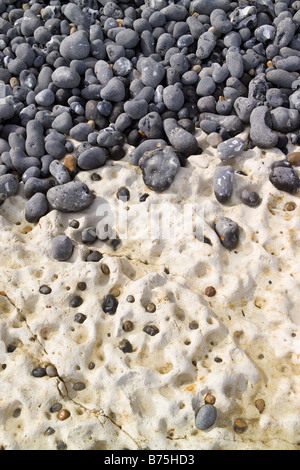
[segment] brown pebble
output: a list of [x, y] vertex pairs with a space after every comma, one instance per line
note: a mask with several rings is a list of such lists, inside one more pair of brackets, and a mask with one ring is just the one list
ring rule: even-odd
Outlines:
[[156, 307], [154, 303], [148, 303], [146, 307], [146, 310], [151, 313], [154, 313], [156, 311]]
[[205, 403], [207, 404], [214, 405], [216, 401], [216, 399], [213, 395], [209, 394], [207, 394], [204, 399]]
[[207, 297], [212, 297], [216, 295], [216, 289], [212, 286], [210, 286], [206, 288], [205, 291], [205, 295], [209, 296]]
[[259, 412], [260, 413], [262, 413], [264, 411], [265, 407], [265, 403], [263, 399], [258, 399], [255, 401], [255, 405]]
[[70, 416], [70, 412], [68, 410], [64, 409], [63, 409], [59, 411], [57, 415], [57, 418], [62, 421], [68, 419]]
[[102, 264], [101, 267], [101, 271], [104, 272], [102, 273], [106, 275], [110, 274], [110, 270], [108, 266], [106, 264]]
[[68, 170], [71, 176], [75, 176], [77, 173], [78, 172], [77, 167], [77, 158], [73, 156], [69, 155], [65, 156], [64, 165]]
[[9, 81], [9, 83], [12, 89], [13, 88], [17, 86], [19, 86], [19, 81], [16, 77], [12, 77]]
[[134, 328], [134, 327], [133, 323], [129, 320], [124, 322], [122, 327], [125, 332], [129, 332], [133, 330]]
[[87, 286], [85, 282], [81, 281], [83, 282], [79, 282], [77, 285], [77, 288], [82, 291], [83, 291], [85, 290]]
[[94, 130], [95, 128], [95, 122], [93, 120], [89, 120], [88, 122], [87, 120], [87, 124], [90, 124], [93, 128]]
[[239, 418], [234, 421], [234, 430], [238, 433], [242, 433], [246, 431], [248, 427], [246, 423], [243, 419], [242, 419]]
[[71, 27], [70, 31], [70, 35], [76, 32], [77, 30], [78, 29], [74, 26], [72, 27]]
[[287, 160], [291, 163], [296, 166], [300, 166], [300, 152], [294, 152], [287, 156]]
[[284, 206], [284, 210], [287, 211], [291, 211], [295, 210], [296, 206], [297, 205], [293, 202], [287, 202]]
[[119, 347], [119, 349], [124, 353], [131, 353], [133, 350], [131, 343], [126, 339], [124, 339], [120, 342]]

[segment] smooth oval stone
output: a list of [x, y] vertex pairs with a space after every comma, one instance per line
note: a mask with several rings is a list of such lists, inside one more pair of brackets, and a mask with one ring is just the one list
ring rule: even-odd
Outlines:
[[68, 236], [64, 235], [57, 235], [52, 241], [52, 254], [53, 258], [59, 261], [65, 261], [69, 259], [72, 255], [74, 247], [72, 242], [70, 238]]
[[293, 168], [281, 166], [276, 166], [278, 167], [273, 168], [269, 176], [270, 182], [278, 189], [292, 194], [297, 192], [300, 186], [300, 182], [299, 177], [295, 170]]
[[168, 188], [171, 184], [180, 167], [180, 161], [173, 149], [169, 147], [158, 148], [145, 152], [139, 161], [139, 165], [143, 172], [143, 178], [147, 187], [155, 191], [162, 191]]
[[238, 224], [229, 218], [225, 217], [219, 217], [215, 224], [215, 230], [222, 244], [226, 249], [231, 250], [235, 248], [238, 244], [239, 240], [239, 228]]
[[53, 160], [50, 164], [49, 167], [49, 171], [51, 175], [55, 178], [58, 184], [64, 184], [70, 182], [70, 174], [67, 169], [61, 162], [57, 160]]
[[233, 190], [233, 181], [234, 171], [231, 166], [220, 166], [222, 167], [217, 167], [214, 173], [213, 180], [213, 185], [214, 191], [216, 198], [219, 202], [223, 203], [227, 202], [230, 198], [232, 194]]
[[71, 182], [53, 187], [47, 193], [47, 198], [49, 203], [52, 208], [61, 212], [68, 213], [79, 212], [84, 210], [90, 206], [94, 200], [94, 196], [87, 186], [87, 185], [79, 181], [71, 181]]
[[163, 91], [163, 101], [168, 109], [172, 111], [178, 111], [183, 107], [184, 103], [184, 95], [182, 91], [178, 86], [174, 85], [170, 85], [166, 87], [165, 87]]
[[25, 218], [27, 222], [32, 223], [37, 223], [40, 219], [42, 217], [48, 213], [49, 209], [49, 207], [47, 199], [44, 193], [38, 192], [33, 195], [27, 202], [25, 208]]
[[217, 416], [217, 411], [216, 409], [213, 405], [209, 404], [204, 404], [198, 411], [196, 415], [195, 422], [196, 427], [201, 430], [205, 430], [211, 427], [215, 423]]
[[79, 60], [84, 59], [89, 56], [90, 48], [90, 44], [86, 34], [83, 30], [79, 30], [68, 36], [61, 42], [60, 47], [60, 54], [65, 58], [71, 60]]
[[217, 152], [220, 159], [222, 160], [226, 160], [232, 157], [238, 156], [239, 155], [243, 152], [245, 145], [245, 144], [244, 140], [239, 137], [234, 137], [220, 143], [217, 148]]
[[100, 93], [102, 99], [104, 100], [116, 102], [120, 102], [124, 100], [125, 96], [125, 88], [123, 83], [118, 77], [114, 77], [109, 80], [109, 82], [102, 89]]
[[87, 149], [78, 156], [78, 165], [81, 169], [86, 170], [90, 170], [98, 168], [104, 165], [106, 161], [109, 156], [107, 149], [100, 147], [95, 147], [93, 148]]
[[257, 207], [259, 204], [261, 200], [260, 197], [257, 192], [248, 189], [244, 189], [241, 194], [241, 199], [244, 204], [250, 207]]
[[52, 74], [52, 80], [55, 85], [59, 88], [68, 89], [72, 89], [78, 87], [79, 84], [81, 79], [79, 74], [74, 70], [72, 70], [68, 67], [64, 66], [61, 66], [56, 69]]
[[141, 79], [144, 85], [153, 87], [155, 89], [161, 82], [165, 75], [165, 68], [159, 63], [150, 57], [141, 59], [140, 65], [141, 69]]

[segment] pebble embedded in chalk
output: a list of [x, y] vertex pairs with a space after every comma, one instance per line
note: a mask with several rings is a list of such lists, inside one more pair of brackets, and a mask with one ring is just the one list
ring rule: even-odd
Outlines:
[[61, 261], [65, 261], [69, 259], [72, 255], [74, 247], [72, 242], [70, 238], [68, 236], [64, 235], [59, 235], [55, 237], [54, 237], [52, 241], [52, 255], [55, 260]]
[[201, 430], [205, 430], [211, 428], [214, 424], [217, 418], [217, 411], [214, 405], [208, 404], [204, 404], [198, 411], [196, 415], [195, 422], [196, 427]]
[[223, 246], [229, 250], [234, 249], [238, 245], [239, 239], [239, 227], [237, 223], [227, 217], [219, 217], [215, 224], [215, 229], [218, 236]]

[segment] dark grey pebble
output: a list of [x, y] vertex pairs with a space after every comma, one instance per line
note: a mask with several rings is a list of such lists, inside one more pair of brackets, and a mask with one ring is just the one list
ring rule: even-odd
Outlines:
[[35, 167], [30, 167], [23, 173], [22, 178], [23, 183], [25, 184], [28, 179], [33, 177], [37, 178], [40, 178], [41, 176], [41, 171], [39, 168]]
[[58, 184], [64, 184], [70, 182], [70, 174], [66, 167], [59, 161], [57, 160], [53, 160], [55, 161], [52, 161], [49, 167], [49, 171], [51, 175], [55, 178]]
[[75, 70], [71, 70], [70, 68], [65, 66], [61, 66], [56, 69], [52, 74], [52, 80], [55, 85], [59, 88], [68, 89], [72, 89], [77, 87], [80, 83], [80, 76]]
[[81, 237], [82, 242], [86, 244], [90, 244], [94, 243], [97, 239], [97, 231], [95, 227], [88, 227], [82, 230]]
[[215, 230], [220, 239], [221, 243], [226, 249], [231, 250], [235, 248], [238, 244], [239, 240], [239, 228], [238, 224], [229, 218], [223, 216], [218, 218], [215, 224]]
[[5, 174], [0, 176], [0, 194], [4, 194], [6, 198], [7, 197], [15, 195], [17, 193], [19, 186], [19, 181], [17, 177], [12, 174]]
[[44, 129], [41, 123], [35, 119], [29, 121], [26, 126], [26, 139], [25, 144], [26, 152], [29, 157], [35, 157], [40, 158], [45, 154], [44, 137], [43, 139], [44, 133]]
[[52, 90], [48, 89], [40, 91], [35, 97], [35, 100], [38, 105], [41, 106], [47, 107], [51, 106], [54, 102], [55, 100], [55, 96]]
[[100, 252], [96, 251], [93, 251], [87, 256], [86, 261], [89, 262], [99, 262], [103, 257], [103, 256]]
[[213, 426], [217, 418], [217, 411], [214, 405], [208, 404], [204, 404], [198, 411], [195, 418], [195, 424], [198, 429], [203, 430], [209, 429], [209, 428]]
[[74, 317], [74, 320], [76, 323], [83, 324], [84, 322], [87, 318], [87, 316], [82, 313], [76, 313]]
[[49, 207], [47, 199], [45, 195], [45, 194], [38, 192], [40, 193], [35, 193], [27, 202], [25, 208], [25, 218], [27, 222], [32, 223], [37, 223], [40, 219], [42, 217], [48, 213], [49, 211]]
[[266, 94], [266, 100], [268, 103], [272, 108], [283, 107], [289, 107], [289, 94], [285, 93], [283, 89], [275, 88], [271, 87], [273, 88], [269, 88]]
[[107, 149], [100, 147], [93, 147], [89, 149], [88, 149], [81, 153], [78, 157], [78, 165], [81, 169], [86, 170], [90, 170], [98, 168], [104, 165], [106, 161], [109, 156]]
[[161, 82], [165, 75], [165, 68], [159, 63], [150, 57], [140, 59], [141, 80], [145, 86], [150, 86], [155, 89]]
[[89, 134], [93, 132], [94, 130], [93, 126], [85, 121], [74, 126], [70, 131], [70, 137], [76, 140], [83, 142], [87, 140]]
[[142, 157], [139, 160], [139, 165], [143, 172], [143, 180], [147, 187], [155, 191], [164, 191], [170, 186], [174, 178], [180, 167], [180, 161], [172, 147], [166, 146], [168, 147], [156, 148], [144, 153]]
[[228, 49], [226, 56], [226, 62], [228, 70], [231, 76], [234, 77], [241, 78], [243, 74], [244, 70], [244, 66], [243, 57], [241, 53], [240, 55], [240, 50], [237, 46], [233, 46]]
[[257, 106], [252, 112], [250, 116], [250, 137], [254, 145], [264, 149], [275, 147], [278, 141], [278, 137], [276, 133], [272, 129], [272, 118], [269, 110], [267, 106]]
[[119, 188], [116, 195], [118, 199], [124, 202], [127, 202], [130, 198], [130, 193], [128, 189], [129, 188], [123, 187], [121, 188]]
[[205, 76], [199, 80], [196, 90], [197, 95], [201, 97], [208, 96], [212, 95], [214, 92], [216, 88], [216, 84], [211, 76]]
[[163, 91], [163, 101], [168, 109], [172, 111], [179, 111], [183, 106], [185, 100], [184, 95], [181, 89], [176, 85], [170, 85], [166, 87], [165, 87]]
[[271, 83], [271, 84], [281, 88], [291, 88], [293, 83], [296, 79], [295, 75], [293, 75], [293, 73], [280, 69], [276, 69], [268, 71], [267, 70], [266, 77], [267, 81]]
[[73, 121], [71, 116], [69, 112], [66, 111], [56, 116], [52, 123], [52, 128], [63, 134], [69, 134], [69, 133], [73, 126]]
[[79, 30], [68, 36], [61, 42], [59, 51], [62, 56], [67, 59], [71, 60], [75, 59], [80, 60], [84, 59], [89, 56], [90, 50], [90, 44], [86, 33], [82, 30]]
[[217, 41], [217, 37], [214, 33], [210, 31], [205, 31], [199, 38], [197, 44], [196, 56], [200, 59], [202, 60], [208, 58], [212, 52], [215, 47]]
[[234, 137], [220, 143], [217, 147], [217, 151], [218, 155], [221, 160], [226, 160], [233, 157], [240, 155], [244, 150], [245, 144], [244, 140], [239, 137]]
[[33, 195], [37, 193], [41, 193], [46, 194], [49, 189], [55, 185], [54, 181], [50, 179], [43, 179], [35, 177], [31, 177], [26, 180], [26, 181], [24, 185], [24, 194], [27, 199], [30, 199]]
[[260, 204], [261, 200], [261, 199], [258, 193], [252, 190], [248, 189], [244, 189], [241, 194], [241, 199], [244, 204], [250, 207], [256, 207]]
[[148, 325], [143, 328], [143, 330], [144, 332], [151, 336], [154, 336], [159, 333], [159, 329], [154, 325]]
[[230, 198], [232, 194], [233, 190], [233, 183], [234, 171], [231, 166], [220, 166], [222, 167], [217, 167], [214, 173], [213, 180], [213, 187], [216, 198], [219, 202], [223, 203], [227, 202]]
[[252, 98], [253, 100], [257, 100], [260, 104], [264, 104], [264, 103], [266, 99], [266, 94], [269, 87], [269, 85], [267, 82], [266, 77], [264, 73], [261, 73], [256, 76], [249, 82], [248, 89], [248, 98]]
[[81, 296], [80, 296], [75, 296], [70, 300], [69, 305], [72, 308], [78, 308], [81, 304], [82, 306], [83, 300]]
[[145, 152], [154, 151], [152, 150], [156, 149], [168, 146], [167, 145], [166, 141], [162, 139], [147, 139], [138, 145], [129, 155], [130, 163], [138, 167], [140, 158], [144, 155]]
[[166, 134], [170, 143], [174, 148], [174, 149], [182, 154], [187, 157], [194, 154], [198, 152], [198, 143], [194, 135], [187, 131], [179, 125], [175, 118], [168, 118], [163, 121], [163, 127]]
[[139, 120], [140, 119], [146, 115], [148, 111], [148, 103], [145, 99], [141, 99], [137, 100], [138, 99], [134, 99], [132, 100], [126, 101], [124, 105], [124, 110], [129, 116], [131, 118], [135, 120]]
[[116, 35], [115, 40], [116, 43], [123, 46], [126, 50], [127, 49], [135, 48], [139, 42], [139, 36], [137, 32], [131, 29], [128, 28], [121, 31]]
[[288, 46], [293, 37], [296, 30], [296, 25], [292, 18], [286, 17], [288, 18], [285, 18], [277, 24], [276, 33], [273, 43], [276, 46], [280, 48], [287, 46]]
[[8, 101], [4, 99], [1, 99], [0, 112], [0, 123], [8, 120], [13, 117], [15, 112], [12, 104]]
[[133, 68], [132, 62], [126, 57], [121, 57], [115, 61], [113, 67], [113, 69], [118, 76], [124, 77], [130, 73]]
[[114, 77], [109, 80], [109, 81], [102, 89], [100, 93], [102, 99], [104, 100], [116, 102], [120, 102], [124, 100], [125, 96], [125, 87], [122, 81], [118, 77]]
[[292, 194], [297, 192], [300, 186], [300, 181], [299, 177], [297, 173], [293, 168], [281, 166], [276, 166], [278, 167], [273, 168], [269, 176], [270, 182], [278, 189]]
[[85, 384], [82, 382], [76, 382], [73, 386], [73, 390], [77, 391], [81, 391], [86, 388]]
[[47, 193], [47, 198], [49, 203], [52, 208], [61, 212], [69, 213], [78, 212], [82, 211], [86, 209], [93, 203], [94, 197], [92, 193], [87, 186], [87, 185], [79, 181], [71, 181], [71, 182], [61, 185], [56, 186], [50, 189]]
[[38, 367], [38, 368], [33, 369], [31, 374], [32, 374], [33, 377], [39, 378], [43, 377], [47, 375], [46, 372], [46, 368], [42, 367]]
[[138, 128], [145, 134], [148, 139], [159, 139], [163, 138], [164, 134], [162, 121], [161, 117], [159, 113], [155, 111], [154, 111], [147, 114], [140, 119], [138, 123]]
[[225, 129], [230, 135], [230, 136], [234, 136], [242, 132], [244, 128], [243, 122], [241, 120], [238, 116], [231, 115], [229, 116], [224, 116], [215, 114], [213, 113], [205, 112], [200, 114], [199, 118], [200, 124], [203, 119], [208, 120], [209, 120], [215, 123], [219, 126]]
[[52, 239], [52, 255], [55, 260], [61, 261], [65, 261], [69, 259], [72, 255], [74, 247], [72, 242], [70, 238], [68, 236], [64, 235], [59, 235]]
[[118, 305], [118, 300], [111, 294], [107, 294], [109, 295], [106, 295], [103, 301], [102, 306], [103, 311], [107, 314], [112, 315], [116, 313]]
[[[25, 171], [31, 167], [35, 166], [39, 168], [41, 168], [41, 163], [39, 159], [35, 157], [30, 157], [24, 152], [20, 149], [19, 148], [15, 148], [10, 150], [9, 154], [14, 168], [18, 173], [22, 175]], [[2, 155], [2, 159], [4, 162], [3, 157], [3, 153]]]
[[45, 143], [45, 148], [46, 154], [51, 155], [53, 158], [58, 159], [62, 159], [66, 154], [66, 152], [65, 145], [61, 142], [54, 138], [52, 139], [48, 139]]
[[292, 132], [300, 128], [300, 115], [298, 109], [289, 109], [285, 107], [277, 107], [271, 111], [272, 125], [273, 130], [285, 133]]
[[125, 140], [124, 136], [121, 132], [117, 131], [112, 127], [108, 127], [99, 131], [99, 133], [97, 139], [97, 143], [100, 147], [104, 147], [108, 148], [113, 147], [117, 145], [123, 145]]
[[42, 285], [41, 287], [40, 285], [39, 292], [45, 295], [49, 295], [52, 291], [52, 290], [49, 286], [45, 285]]
[[132, 344], [126, 339], [122, 339], [119, 345], [119, 349], [124, 353], [131, 353], [133, 351]]

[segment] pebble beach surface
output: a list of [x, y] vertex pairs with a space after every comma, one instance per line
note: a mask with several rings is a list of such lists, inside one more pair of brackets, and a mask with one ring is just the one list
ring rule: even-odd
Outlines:
[[0, 448], [6, 450], [143, 450], [295, 450], [299, 449], [300, 365], [299, 269], [300, 61], [300, 2], [288, 0], [211, 0], [118, 0], [31, 1], [0, 0]]

